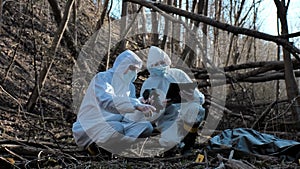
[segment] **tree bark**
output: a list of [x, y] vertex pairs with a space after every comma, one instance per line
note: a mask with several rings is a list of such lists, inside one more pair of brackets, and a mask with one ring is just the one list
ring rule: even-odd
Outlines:
[[105, 3], [104, 3], [102, 12], [100, 18], [97, 22], [96, 29], [96, 31], [100, 29], [101, 29], [102, 26], [104, 22], [105, 17], [107, 12], [109, 0], [105, 0]]
[[[285, 69], [284, 68], [285, 77], [285, 81], [287, 93], [288, 98], [290, 102], [294, 102], [294, 106], [292, 107], [292, 111], [294, 118], [296, 121], [300, 121], [300, 102], [299, 91], [295, 76], [293, 71], [293, 67], [290, 52], [284, 48], [283, 50], [283, 54]], [[285, 0], [274, 0], [275, 3], [277, 8], [277, 14], [281, 24], [281, 34], [285, 35], [288, 34], [288, 30], [287, 15], [288, 5], [285, 4]], [[289, 42], [289, 38], [288, 38], [284, 38], [288, 44]]]
[[[71, 52], [74, 57], [76, 58], [78, 54], [77, 49], [76, 51], [76, 46], [73, 39], [71, 34], [68, 29], [67, 27], [64, 34], [63, 35], [65, 43], [66, 41], [67, 46]], [[54, 18], [58, 26], [60, 25], [62, 20], [61, 11], [59, 6], [57, 0], [48, 0], [49, 3], [51, 7], [53, 12]]]
[[122, 19], [120, 25], [121, 23], [120, 28], [120, 34], [121, 38], [122, 38], [120, 43], [120, 47], [119, 50], [121, 50], [121, 51], [125, 49], [126, 47], [126, 39], [123, 39], [124, 38], [128, 25], [127, 27], [127, 23], [128, 17], [127, 19], [128, 7], [128, 3], [123, 0], [122, 1], [122, 11], [121, 15]]
[[73, 10], [73, 17], [74, 31], [74, 36], [73, 34], [74, 38], [74, 44], [76, 48], [77, 46], [78, 34], [77, 33], [78, 29], [77, 31], [77, 4], [76, 0], [74, 1]]
[[[194, 61], [197, 60], [197, 56], [196, 55], [195, 50], [197, 46], [196, 40], [193, 39], [196, 37], [190, 37], [189, 44], [188, 43], [189, 47], [186, 49], [190, 50], [188, 51], [188, 55], [184, 58], [185, 63], [189, 66], [197, 66], [192, 64], [197, 62]], [[199, 0], [197, 4], [197, 10], [196, 10], [198, 15], [199, 14], [203, 15], [204, 13], [205, 4], [205, 0]], [[194, 35], [198, 35], [198, 32], [197, 34], [200, 24], [200, 22], [196, 21], [198, 22], [191, 22], [195, 24], [193, 24], [193, 32], [196, 34]], [[202, 44], [197, 44], [203, 46], [202, 50], [201, 50], [204, 55], [206, 54], [205, 46], [206, 46], [204, 38], [206, 38], [207, 37], [203, 36], [203, 40], [204, 40]], [[194, 8], [196, 7], [193, 3], [193, 8]], [[195, 3], [195, 2], [196, 1], [192, 2]], [[203, 29], [202, 30], [203, 32]], [[194, 40], [191, 40], [192, 39]]]
[[108, 17], [109, 31], [109, 35], [107, 54], [106, 69], [107, 70], [109, 69], [110, 65], [110, 58], [111, 54], [110, 56], [111, 42], [111, 37], [112, 39], [111, 35], [112, 37], [111, 32], [111, 21], [110, 16], [109, 16], [113, 5], [113, 1], [111, 1], [110, 7], [107, 13]]
[[[183, 26], [177, 23], [171, 22], [172, 27], [172, 31], [171, 46], [171, 52], [174, 53], [178, 53], [182, 52], [179, 50], [181, 49], [179, 44], [180, 44], [181, 41], [183, 41], [183, 39], [181, 39], [181, 35], [185, 33], [182, 33], [181, 30], [181, 26]], [[174, 0], [174, 5], [180, 8], [182, 8], [182, 0]], [[181, 16], [175, 16], [177, 19], [182, 20]]]
[[146, 19], [145, 9], [143, 6], [141, 10], [142, 18], [142, 30], [143, 34], [142, 35], [142, 39], [143, 47], [146, 47], [147, 45], [147, 35], [146, 31], [147, 32], [146, 26], [147, 22], [146, 24], [147, 20]]
[[44, 65], [43, 69], [41, 70], [39, 80], [35, 86], [31, 95], [30, 96], [28, 101], [26, 105], [27, 111], [31, 112], [34, 108], [42, 90], [48, 74], [54, 61], [57, 49], [59, 45], [63, 35], [67, 27], [67, 25], [73, 5], [75, 0], [68, 0], [65, 8], [64, 15], [60, 24], [57, 30], [51, 46], [49, 50], [48, 62]]
[[[238, 49], [237, 43], [238, 39], [237, 35], [233, 34], [231, 34], [230, 40], [230, 44], [228, 49], [226, 62], [225, 65], [226, 66], [228, 66], [230, 58], [232, 57], [233, 64], [237, 64], [237, 60], [239, 55], [237, 55]], [[242, 0], [241, 5], [239, 8], [237, 13], [235, 15], [234, 11], [236, 10], [232, 10], [232, 7], [230, 13], [232, 13], [234, 17], [234, 26], [239, 26], [239, 22], [240, 18], [245, 2], [245, 0]], [[237, 5], [236, 2], [235, 5]], [[234, 8], [236, 8], [235, 6]]]
[[[152, 34], [152, 38], [151, 39], [152, 43], [154, 46], [158, 46], [159, 45], [159, 41], [158, 26], [158, 16], [156, 12], [152, 11], [151, 15], [152, 27], [152, 31], [151, 29]], [[156, 0], [151, 0], [154, 2], [156, 2]]]
[[[202, 27], [202, 31], [204, 36], [202, 37], [203, 41], [203, 52], [204, 56], [201, 58], [198, 58], [201, 56], [195, 56], [197, 60], [195, 67], [196, 65], [196, 67], [200, 67], [201, 64], [200, 63], [202, 62], [202, 58], [208, 58], [207, 57], [207, 48], [208, 44], [207, 40], [208, 40], [207, 36], [208, 30], [208, 25], [204, 23], [203, 23]], [[208, 16], [208, 2], [209, 4], [208, 0], [204, 0], [203, 14], [204, 16]]]
[[[172, 27], [169, 26], [170, 24], [169, 20], [167, 19], [169, 18], [165, 18], [164, 22], [165, 20], [164, 34], [162, 42], [160, 48], [164, 50], [165, 48], [165, 47], [167, 40], [169, 32], [172, 32]], [[174, 4], [173, 3], [173, 0], [167, 0], [167, 4], [170, 5]]]
[[0, 26], [2, 23], [2, 14], [3, 8], [3, 4], [2, 0], [0, 0]]
[[60, 25], [62, 19], [60, 7], [59, 6], [57, 0], [48, 0], [49, 3], [51, 7], [53, 12], [54, 18], [58, 26]]
[[102, 7], [102, 1], [101, 0], [97, 0], [97, 10], [96, 14], [97, 16], [100, 12]]
[[[196, 55], [194, 51], [197, 45], [195, 38], [195, 37], [190, 34], [185, 35], [188, 37], [185, 42], [185, 46], [181, 55], [182, 56], [182, 60], [184, 61], [186, 65], [191, 66], [195, 66], [193, 65], [192, 65], [195, 59]], [[192, 4], [192, 7], [191, 12], [196, 12], [199, 14], [203, 14], [204, 0], [201, 0], [197, 2], [197, 0], [194, 0]], [[191, 27], [194, 34], [198, 34], [197, 32], [199, 28], [199, 23], [201, 22], [192, 22], [191, 20], [190, 24], [190, 28]], [[197, 9], [196, 11], [196, 7], [198, 7]]]
[[[219, 38], [219, 29], [218, 29], [214, 27], [213, 30], [213, 34], [214, 34], [213, 38], [214, 52], [213, 56], [211, 56], [212, 58], [212, 60], [215, 64], [216, 58], [221, 56], [220, 47], [218, 46]], [[222, 0], [218, 0], [220, 1], [215, 1], [215, 19], [216, 21], [220, 21], [222, 8]]]

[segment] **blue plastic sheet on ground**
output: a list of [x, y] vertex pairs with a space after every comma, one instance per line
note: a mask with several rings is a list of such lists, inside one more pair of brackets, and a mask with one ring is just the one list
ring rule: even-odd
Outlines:
[[252, 129], [242, 128], [237, 128], [235, 129], [229, 129], [225, 130], [220, 134], [213, 137], [209, 141], [208, 149], [213, 150], [219, 150], [221, 151], [226, 149], [230, 149], [237, 150], [242, 152], [247, 153], [262, 155], [269, 155], [279, 157], [289, 161], [294, 161], [300, 154], [300, 143], [292, 140], [287, 140], [279, 138], [269, 134], [261, 133]]

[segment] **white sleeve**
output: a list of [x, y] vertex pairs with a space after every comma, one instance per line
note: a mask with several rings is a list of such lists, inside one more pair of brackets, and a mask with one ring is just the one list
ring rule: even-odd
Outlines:
[[112, 86], [102, 78], [96, 77], [95, 82], [95, 92], [98, 103], [100, 107], [109, 112], [114, 113], [129, 113], [134, 111], [136, 106], [140, 104], [141, 104], [138, 99], [130, 97], [122, 96], [117, 96], [114, 92], [114, 90]]
[[[183, 71], [179, 69], [176, 69], [176, 73], [179, 80], [177, 81], [184, 82], [192, 82], [192, 81], [188, 75]], [[205, 100], [205, 97], [197, 88], [194, 93], [194, 96], [195, 100], [199, 100], [199, 101], [201, 105], [204, 104]]]
[[205, 97], [203, 93], [201, 93], [197, 88], [194, 93], [194, 97], [195, 99], [199, 99], [199, 101], [201, 105], [204, 104], [205, 101]]

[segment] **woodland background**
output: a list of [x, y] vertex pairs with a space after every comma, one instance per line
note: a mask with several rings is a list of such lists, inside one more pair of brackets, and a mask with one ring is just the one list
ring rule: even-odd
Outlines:
[[[85, 67], [84, 75], [91, 75], [98, 71], [102, 71], [110, 67], [116, 55], [126, 49], [137, 51], [145, 49], [152, 45], [158, 46], [170, 53], [176, 53], [192, 71], [192, 75], [199, 84], [199, 88], [206, 96], [206, 108], [214, 107], [214, 114], [224, 114], [214, 133], [218, 135], [223, 129], [242, 127], [252, 128], [258, 131], [276, 135], [281, 138], [299, 141], [300, 115], [299, 78], [300, 74], [299, 41], [300, 32], [289, 32], [287, 13], [290, 1], [280, 0], [273, 1], [277, 8], [278, 26], [278, 36], [258, 31], [259, 26], [258, 19], [263, 16], [258, 15], [261, 1], [186, 0], [147, 1], [137, 0], [120, 1], [40, 0], [0, 0], [0, 111], [0, 165], [9, 168], [118, 168], [211, 168], [219, 166], [221, 160], [214, 154], [208, 154], [204, 163], [194, 163], [195, 157], [183, 158], [177, 157], [165, 159], [127, 159], [121, 158], [110, 161], [105, 160], [100, 157], [91, 157], [77, 147], [73, 139], [71, 130], [72, 124], [76, 119], [76, 109], [72, 105], [75, 98], [74, 91], [81, 89], [74, 86], [74, 68], [82, 63], [77, 58], [88, 57], [92, 54], [103, 58], [97, 67]], [[248, 157], [234, 157], [248, 167], [256, 168], [296, 168], [297, 163], [279, 162], [277, 158], [252, 155]], [[226, 89], [225, 104], [212, 93], [211, 77], [209, 75], [210, 70], [218, 70], [214, 76], [218, 83], [219, 77], [224, 77], [226, 84], [221, 81], [218, 85]], [[127, 20], [117, 25], [116, 18], [110, 16], [112, 3], [122, 3], [121, 14]], [[141, 71], [136, 84], [138, 88], [148, 75], [148, 71]], [[235, 168], [237, 163], [228, 163], [228, 154], [223, 153], [223, 160], [229, 168]], [[150, 19], [145, 20], [145, 16], [151, 11]], [[179, 62], [173, 66], [181, 67], [183, 63]], [[135, 35], [140, 30], [145, 33]], [[209, 46], [214, 50], [207, 50]], [[94, 43], [99, 41], [103, 44]]]

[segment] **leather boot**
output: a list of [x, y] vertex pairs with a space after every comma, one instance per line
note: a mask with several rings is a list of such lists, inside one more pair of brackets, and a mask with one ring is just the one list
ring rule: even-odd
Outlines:
[[191, 127], [186, 124], [184, 124], [184, 126], [185, 130], [189, 131], [187, 135], [184, 138], [182, 142], [184, 143], [184, 147], [182, 148], [181, 153], [183, 155], [188, 155], [190, 153], [194, 146], [196, 141], [196, 139], [198, 135], [198, 128], [199, 124], [197, 124], [199, 123], [195, 124]]
[[89, 145], [86, 150], [87, 150], [90, 155], [95, 156], [101, 155], [104, 158], [110, 160], [112, 157], [112, 153], [96, 145], [96, 143], [93, 143]]

